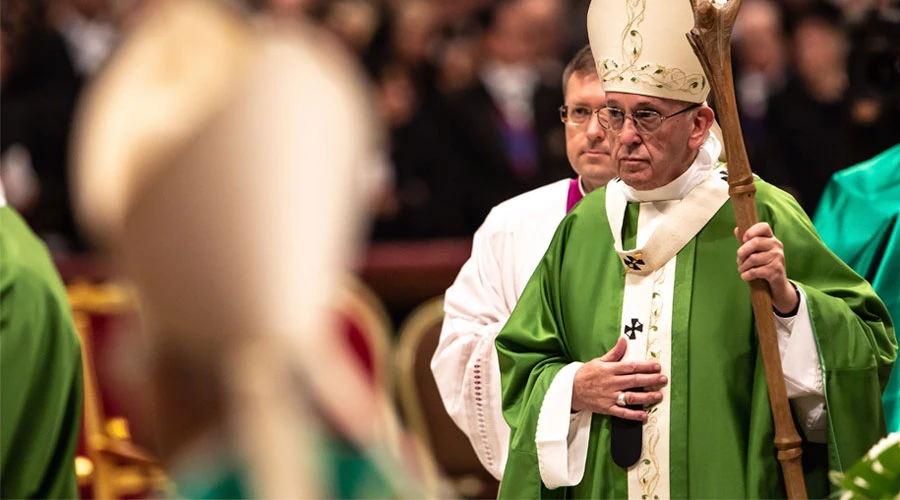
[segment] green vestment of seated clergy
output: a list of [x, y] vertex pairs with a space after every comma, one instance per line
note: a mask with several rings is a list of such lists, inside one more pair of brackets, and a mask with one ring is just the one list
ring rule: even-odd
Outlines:
[[78, 494], [74, 466], [74, 457], [80, 429], [82, 401], [82, 375], [80, 345], [73, 323], [64, 287], [45, 246], [12, 208], [0, 205], [0, 498], [77, 498]]

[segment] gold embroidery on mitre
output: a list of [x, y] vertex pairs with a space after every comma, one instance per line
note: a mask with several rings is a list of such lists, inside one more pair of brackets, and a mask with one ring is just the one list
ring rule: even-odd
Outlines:
[[[624, 81], [627, 76], [632, 83], [641, 83], [655, 88], [687, 92], [691, 94], [698, 94], [704, 91], [707, 83], [705, 77], [702, 73], [687, 74], [683, 69], [669, 67], [650, 62], [637, 66], [643, 50], [643, 37], [637, 28], [644, 19], [646, 7], [646, 0], [626, 0], [626, 7], [628, 18], [628, 22], [622, 32], [622, 62], [618, 61], [610, 56], [596, 61], [597, 70], [602, 82], [619, 81]], [[625, 73], [631, 74], [629, 78]]]

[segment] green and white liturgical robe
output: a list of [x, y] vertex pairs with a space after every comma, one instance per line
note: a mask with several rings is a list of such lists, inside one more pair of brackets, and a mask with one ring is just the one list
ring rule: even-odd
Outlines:
[[0, 498], [77, 498], [78, 492], [74, 467], [75, 452], [81, 423], [82, 393], [82, 374], [80, 345], [73, 323], [64, 288], [45, 246], [12, 208], [4, 205], [0, 191]]
[[[501, 369], [504, 415], [511, 428], [510, 451], [501, 491], [502, 498], [699, 498], [784, 497], [783, 482], [773, 442], [774, 431], [748, 287], [737, 271], [734, 209], [722, 192], [728, 188], [724, 169], [712, 170], [680, 201], [641, 203], [640, 215], [612, 197], [613, 185], [590, 194], [563, 220], [545, 256], [496, 342]], [[885, 432], [880, 396], [896, 356], [896, 342], [886, 309], [867, 283], [823, 246], [803, 211], [789, 195], [757, 179], [759, 220], [768, 222], [785, 247], [788, 277], [801, 289], [803, 299], [797, 321], [807, 317], [819, 355], [814, 368], [826, 400], [825, 445], [804, 442], [804, 462], [811, 499], [828, 493], [827, 471], [851, 465]], [[649, 409], [640, 461], [627, 471], [611, 462], [609, 416], [580, 412], [560, 422], [540, 412], [554, 379], [571, 377], [575, 362], [587, 362], [608, 352], [623, 334], [630, 339], [626, 359], [658, 359], [669, 379], [663, 402]], [[581, 456], [583, 478], [573, 486], [549, 489], [542, 480], [542, 462], [561, 454], [550, 446], [538, 447], [537, 435], [562, 434], [562, 456]], [[816, 351], [811, 343], [806, 354]]]
[[[873, 158], [835, 174], [825, 189], [813, 220], [823, 240], [834, 253], [870, 282], [895, 321], [900, 317], [900, 143]], [[900, 431], [900, 371], [895, 371], [883, 396], [888, 432]]]

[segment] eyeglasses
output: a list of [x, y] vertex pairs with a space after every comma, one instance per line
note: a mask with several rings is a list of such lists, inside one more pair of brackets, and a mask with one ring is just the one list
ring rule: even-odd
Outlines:
[[[700, 103], [695, 103], [677, 112], [667, 115], [663, 115], [658, 112], [651, 110], [638, 110], [631, 113], [626, 113], [621, 109], [610, 107], [606, 107], [609, 128], [617, 132], [621, 131], [624, 127], [626, 117], [630, 117], [637, 131], [641, 133], [652, 134], [658, 131], [661, 127], [664, 120], [671, 118], [680, 114], [699, 107]], [[601, 120], [601, 127], [605, 123]]]
[[607, 114], [607, 108], [601, 108], [595, 109], [585, 106], [574, 106], [570, 107], [566, 105], [559, 106], [560, 119], [564, 123], [575, 125], [583, 125], [588, 122], [592, 115], [596, 115], [598, 121], [602, 128], [609, 129], [609, 122]]

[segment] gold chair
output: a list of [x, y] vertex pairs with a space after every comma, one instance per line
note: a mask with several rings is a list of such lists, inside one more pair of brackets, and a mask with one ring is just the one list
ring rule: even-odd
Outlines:
[[[76, 282], [67, 286], [67, 293], [75, 324], [81, 340], [84, 384], [83, 445], [76, 459], [76, 470], [80, 488], [90, 488], [92, 498], [102, 499], [126, 497], [173, 490], [157, 460], [148, 452], [132, 442], [128, 422], [121, 417], [107, 418], [96, 361], [97, 347], [94, 342], [93, 319], [112, 316], [137, 315], [137, 301], [129, 288], [114, 284], [96, 284], [85, 282]], [[391, 322], [380, 300], [367, 286], [355, 278], [349, 277], [339, 293], [335, 308], [349, 344], [371, 377], [373, 384], [382, 390], [389, 391], [390, 369]]]
[[97, 375], [92, 317], [99, 316], [137, 314], [136, 301], [127, 288], [113, 284], [94, 284], [83, 282], [76, 282], [66, 287], [75, 325], [81, 342], [84, 397], [83, 422], [83, 448], [75, 460], [79, 488], [90, 488], [92, 497], [98, 499], [121, 498], [169, 490], [167, 479], [156, 459], [149, 453], [133, 443], [127, 421], [122, 417], [107, 418], [105, 412]]
[[393, 326], [390, 319], [381, 301], [371, 289], [355, 277], [349, 277], [340, 291], [337, 302], [336, 311], [342, 323], [341, 327], [346, 336], [347, 341], [377, 387], [390, 391], [390, 350]]
[[[391, 352], [393, 333], [392, 322], [380, 298], [364, 283], [354, 276], [348, 276], [338, 295], [335, 311], [342, 323], [340, 327], [347, 343], [362, 366], [370, 377], [374, 390], [383, 393], [389, 400], [393, 390], [393, 370], [391, 364]], [[407, 451], [410, 440], [401, 427], [399, 417], [392, 405], [382, 417], [386, 420], [385, 437], [390, 446], [391, 452], [405, 461], [409, 461], [410, 455]], [[422, 470], [422, 474], [427, 474], [427, 470]]]
[[[430, 368], [430, 361], [439, 341], [443, 319], [443, 297], [437, 297], [427, 302], [412, 312], [401, 327], [399, 341], [396, 352], [397, 385], [402, 409], [408, 425], [420, 443], [420, 460], [427, 464], [435, 462], [447, 477], [454, 492], [466, 498], [495, 498], [500, 484], [481, 465], [467, 437], [459, 430], [445, 410]], [[440, 491], [442, 486], [440, 478], [430, 477], [432, 491]]]

